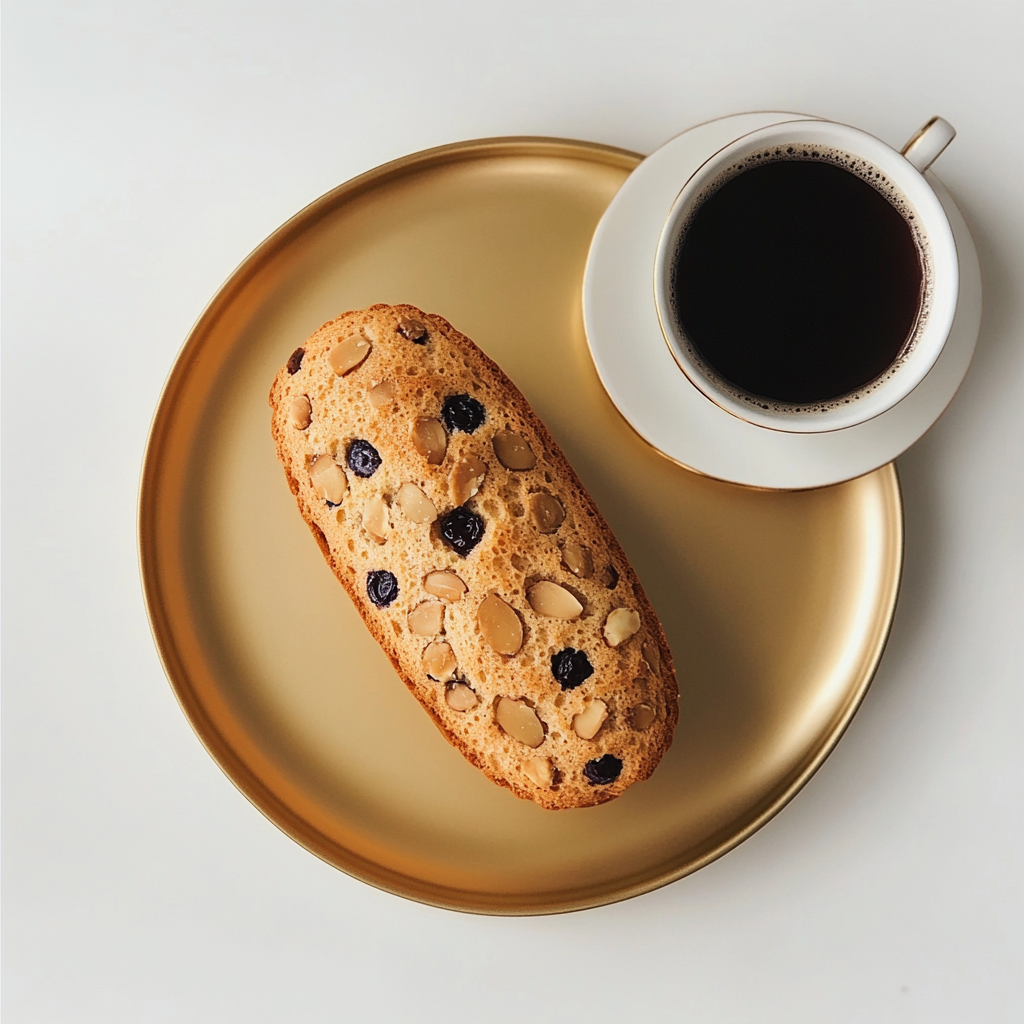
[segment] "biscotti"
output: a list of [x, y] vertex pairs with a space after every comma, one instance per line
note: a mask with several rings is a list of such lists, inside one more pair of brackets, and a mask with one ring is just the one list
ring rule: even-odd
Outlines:
[[499, 367], [445, 320], [410, 306], [376, 306], [344, 314], [316, 331], [277, 374], [271, 392], [272, 430], [291, 490], [325, 557], [404, 681], [450, 742], [493, 781], [549, 809], [581, 807], [605, 802], [651, 774], [670, 744], [679, 711], [673, 662], [661, 625], [617, 541], [550, 434]]

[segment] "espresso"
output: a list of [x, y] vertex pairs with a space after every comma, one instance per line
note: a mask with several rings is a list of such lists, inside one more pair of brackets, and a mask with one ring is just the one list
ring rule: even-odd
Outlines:
[[793, 406], [821, 405], [863, 389], [897, 362], [913, 335], [922, 301], [924, 274], [919, 247], [908, 219], [880, 189], [838, 162], [771, 156], [728, 179], [703, 199], [684, 228], [672, 268], [673, 305], [679, 328], [699, 357], [728, 384], [752, 396]]

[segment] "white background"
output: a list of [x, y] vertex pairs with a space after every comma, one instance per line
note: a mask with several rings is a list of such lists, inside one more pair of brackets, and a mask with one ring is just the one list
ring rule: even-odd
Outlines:
[[[7, 0], [4, 22], [5, 121], [4, 490], [4, 1018], [7, 1022], [515, 1021], [998, 1022], [1024, 1019], [1024, 647], [1024, 133], [1020, 131], [1024, 21], [1020, 2], [865, 1], [437, 3]], [[695, 876], [625, 904], [562, 917], [513, 920], [462, 916], [405, 902], [352, 880], [303, 851], [249, 806], [206, 754], [178, 709], [150, 641], [136, 567], [134, 501], [149, 420], [178, 347], [206, 302], [245, 254], [291, 213], [344, 179], [404, 153], [460, 139], [507, 134], [567, 135], [647, 151], [695, 122], [744, 109], [802, 110], [858, 125], [897, 146], [932, 113], [948, 117], [960, 134], [937, 168], [964, 211], [978, 244], [986, 292], [982, 334], [972, 372], [947, 415], [899, 464], [906, 497], [907, 562], [892, 641], [866, 703], [836, 752], [797, 800], [749, 842]]]

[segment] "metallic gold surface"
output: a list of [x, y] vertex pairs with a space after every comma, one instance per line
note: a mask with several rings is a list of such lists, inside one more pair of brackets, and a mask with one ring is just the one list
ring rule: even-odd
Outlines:
[[[660, 456], [627, 427], [604, 394], [588, 355], [581, 322], [580, 285], [590, 238], [601, 213], [639, 157], [599, 145], [513, 138], [461, 144], [418, 154], [370, 172], [321, 198], [278, 230], [231, 277], [195, 326], [170, 376], [153, 424], [140, 497], [140, 557], [153, 632], [173, 688], [202, 742], [243, 793], [296, 841], [344, 871], [391, 892], [442, 907], [485, 913], [526, 914], [574, 910], [637, 895], [695, 870], [740, 842], [782, 808], [827, 755], [857, 708], [881, 656], [895, 605], [902, 558], [901, 501], [893, 466], [833, 488], [789, 493], [750, 490], [694, 475]], [[275, 371], [316, 326], [343, 311], [378, 302], [410, 302], [447, 317], [502, 365], [553, 432], [621, 540], [665, 626], [678, 665], [682, 710], [674, 744], [654, 776], [609, 805], [574, 811], [548, 812], [493, 785], [443, 740], [369, 636], [295, 508], [270, 438], [267, 394]]]

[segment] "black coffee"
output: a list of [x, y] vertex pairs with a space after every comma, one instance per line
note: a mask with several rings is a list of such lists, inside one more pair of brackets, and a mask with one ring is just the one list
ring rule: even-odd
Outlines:
[[713, 192], [697, 209], [683, 235], [672, 272], [676, 315], [685, 335], [706, 363], [729, 383], [755, 396], [795, 405], [824, 403], [864, 387], [894, 363], [915, 328], [922, 292], [923, 273], [918, 247], [906, 218], [878, 189], [842, 166], [813, 159], [778, 159], [744, 170]]

